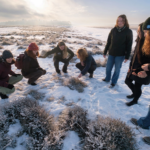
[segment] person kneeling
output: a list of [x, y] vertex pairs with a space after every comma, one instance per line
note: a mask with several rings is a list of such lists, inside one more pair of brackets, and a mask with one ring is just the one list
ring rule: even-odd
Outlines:
[[[58, 43], [57, 47], [56, 47], [50, 51], [47, 52], [44, 56], [40, 56], [40, 58], [45, 58], [49, 55], [54, 54], [54, 59], [53, 57], [54, 63], [54, 65], [57, 73], [60, 74], [61, 74], [61, 72], [59, 68], [59, 62], [65, 63], [64, 64], [62, 71], [65, 73], [67, 73], [67, 68], [69, 64], [69, 62], [74, 56], [73, 50], [72, 52], [68, 47], [67, 47], [65, 43], [61, 41], [61, 42]], [[68, 57], [68, 53], [70, 54], [69, 59]]]
[[39, 65], [39, 64], [37, 60], [37, 56], [39, 56], [39, 48], [36, 43], [31, 43], [27, 49], [26, 48], [25, 55], [23, 61], [23, 66], [21, 71], [24, 77], [27, 78], [28, 78], [28, 84], [33, 85], [33, 86], [37, 84], [35, 82], [40, 76], [41, 78], [41, 76], [46, 74], [46, 70], [42, 69]]
[[[0, 96], [3, 100], [4, 99], [8, 98], [7, 94], [10, 94], [14, 92], [15, 91], [15, 87], [13, 85], [22, 80], [23, 76], [20, 74], [15, 74], [11, 69], [11, 65], [15, 63], [15, 61], [14, 61], [12, 53], [8, 50], [4, 50], [6, 51], [3, 51], [2, 56], [0, 58]], [[13, 76], [9, 77], [9, 74]]]
[[80, 59], [80, 63], [77, 63], [76, 66], [81, 72], [79, 76], [77, 77], [79, 78], [86, 74], [88, 71], [90, 74], [89, 78], [93, 78], [93, 74], [96, 69], [97, 65], [93, 57], [89, 54], [85, 48], [81, 48], [77, 50], [77, 57]]

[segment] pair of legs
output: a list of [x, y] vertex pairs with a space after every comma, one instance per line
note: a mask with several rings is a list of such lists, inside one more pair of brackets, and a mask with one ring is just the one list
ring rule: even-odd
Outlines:
[[[93, 77], [93, 73], [96, 69], [96, 66], [95, 65], [91, 65], [91, 66], [88, 71], [89, 74], [90, 72], [90, 77]], [[82, 66], [81, 63], [77, 63], [76, 66], [81, 72], [85, 67], [86, 66]]]
[[116, 85], [115, 84], [117, 83], [120, 73], [120, 69], [121, 71], [122, 64], [125, 58], [125, 56], [112, 56], [110, 55], [109, 54], [107, 63], [106, 68], [106, 74], [105, 81], [108, 82], [111, 80], [111, 74], [113, 66], [115, 66], [115, 70], [113, 75], [112, 78], [112, 84]]
[[142, 88], [142, 84], [141, 84], [137, 82], [136, 81], [134, 85], [133, 82], [133, 80], [127, 77], [126, 76], [125, 82], [127, 86], [131, 89], [132, 93], [133, 100], [129, 103], [131, 103], [135, 104], [139, 101], [138, 100], [140, 97], [142, 93], [141, 86]]
[[30, 84], [33, 85], [31, 84], [36, 85], [35, 82], [35, 81], [43, 75], [45, 74], [44, 70], [40, 69], [37, 70], [25, 76], [25, 78], [28, 78], [28, 84]]
[[[21, 75], [16, 76], [18, 77], [12, 76], [9, 78], [8, 84], [12, 84], [13, 85], [17, 83], [22, 80], [23, 76]], [[6, 95], [9, 94], [13, 93], [15, 90], [15, 88], [10, 89], [6, 87], [1, 87], [0, 85], [0, 94]]]
[[67, 68], [69, 64], [69, 61], [66, 61], [66, 59], [56, 59], [55, 57], [54, 61], [54, 65], [57, 73], [60, 73], [59, 64], [59, 62], [63, 62], [64, 64], [63, 69], [62, 69], [64, 73], [67, 73]]
[[[139, 126], [144, 129], [148, 129], [149, 131], [150, 127], [150, 105], [149, 108], [148, 113], [146, 117], [142, 117], [139, 119], [138, 120], [134, 118], [131, 119], [131, 122], [135, 125]], [[150, 137], [143, 137], [143, 140], [145, 143], [150, 145]]]

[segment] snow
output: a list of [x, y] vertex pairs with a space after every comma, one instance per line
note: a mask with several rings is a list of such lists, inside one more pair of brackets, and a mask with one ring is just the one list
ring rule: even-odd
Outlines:
[[71, 131], [69, 132], [68, 133], [68, 134], [65, 139], [64, 141], [63, 148], [62, 150], [76, 150], [76, 146], [77, 147], [80, 140], [76, 132], [72, 131]]
[[[141, 129], [137, 130], [134, 125], [130, 124], [130, 119], [133, 117], [138, 119], [147, 115], [150, 96], [149, 92], [150, 90], [150, 86], [143, 85], [142, 88], [143, 93], [139, 100], [139, 104], [131, 107], [126, 107], [125, 102], [131, 101], [125, 97], [131, 93], [131, 92], [124, 82], [127, 72], [129, 65], [129, 60], [127, 63], [123, 63], [121, 70], [120, 76], [117, 85], [112, 89], [108, 88], [110, 83], [106, 83], [101, 80], [105, 77], [105, 68], [101, 67], [96, 69], [93, 79], [89, 79], [88, 74], [80, 79], [88, 84], [83, 93], [79, 93], [75, 90], [71, 90], [67, 87], [62, 86], [59, 82], [57, 84], [55, 80], [51, 80], [53, 75], [55, 74], [55, 69], [53, 65], [53, 59], [49, 58], [41, 59], [43, 58], [38, 58], [39, 63], [42, 68], [46, 69], [47, 74], [41, 77], [37, 82], [38, 85], [34, 87], [27, 84], [27, 79], [24, 78], [23, 80], [15, 85], [16, 89], [17, 87], [21, 88], [9, 96], [9, 99], [5, 100], [0, 99], [0, 105], [5, 103], [14, 101], [21, 97], [25, 97], [27, 92], [31, 90], [36, 90], [45, 94], [45, 98], [43, 100], [39, 100], [40, 105], [43, 105], [46, 110], [51, 112], [56, 117], [68, 106], [65, 104], [72, 102], [80, 106], [88, 111], [88, 118], [93, 119], [99, 114], [105, 116], [109, 116], [113, 118], [119, 118], [133, 128], [133, 129], [137, 135], [137, 139], [140, 150], [148, 150], [149, 146], [145, 144], [142, 140], [142, 136], [150, 136], [150, 131]], [[71, 32], [67, 32], [67, 35], [72, 35], [74, 34], [96, 38], [106, 42], [110, 29], [92, 28], [85, 27], [81, 28], [73, 27]], [[71, 150], [79, 141], [77, 134], [72, 131], [68, 133], [68, 135], [64, 141], [64, 146], [63, 150]], [[70, 63], [68, 70], [68, 77], [62, 73], [62, 78], [76, 77], [79, 75], [80, 71], [76, 68], [74, 63]], [[6, 46], [3, 48], [11, 49], [16, 56], [23, 52], [23, 50], [16, 51], [18, 46], [12, 45], [10, 46]], [[16, 132], [17, 128], [21, 128], [20, 127], [19, 121], [13, 131], [13, 124], [9, 130], [9, 134]], [[65, 43], [69, 46], [75, 47], [74, 52], [80, 47], [82, 47], [82, 45], [71, 44]], [[21, 137], [19, 137], [17, 143], [19, 143], [26, 138], [26, 134]], [[40, 46], [40, 52], [44, 49], [48, 49], [49, 44], [44, 46]], [[9, 28], [8, 33], [10, 32], [20, 30], [17, 28]], [[100, 55], [95, 55], [94, 57], [97, 61], [97, 59], [105, 59]], [[59, 99], [64, 96], [66, 101], [59, 103]], [[16, 73], [20, 73], [20, 70], [17, 70], [13, 65], [13, 69]], [[134, 40], [136, 39], [136, 32], [137, 31], [133, 30]], [[22, 145], [18, 145], [15, 150], [23, 149], [23, 147], [18, 147]], [[54, 97], [53, 101], [46, 100], [50, 97]], [[6, 32], [8, 30], [2, 30], [0, 27], [0, 33]], [[60, 63], [60, 68], [61, 70], [64, 64]], [[73, 39], [67, 38], [69, 41], [77, 39]], [[13, 150], [15, 149], [7, 148], [7, 150]], [[135, 41], [132, 46], [135, 47]], [[87, 43], [83, 39], [82, 42]], [[76, 61], [79, 62], [79, 60]]]

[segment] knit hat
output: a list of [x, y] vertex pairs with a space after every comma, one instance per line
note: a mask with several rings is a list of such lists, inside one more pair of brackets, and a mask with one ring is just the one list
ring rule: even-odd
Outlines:
[[144, 23], [142, 27], [143, 30], [150, 30], [150, 16]]
[[32, 43], [28, 46], [28, 50], [31, 51], [39, 50], [39, 48], [37, 44], [36, 43]]
[[6, 60], [6, 59], [11, 58], [13, 58], [13, 54], [8, 50], [4, 50], [2, 54], [2, 58]]

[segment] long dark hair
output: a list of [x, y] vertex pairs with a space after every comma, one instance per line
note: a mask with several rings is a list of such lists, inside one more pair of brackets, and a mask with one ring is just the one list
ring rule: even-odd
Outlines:
[[141, 63], [142, 49], [144, 42], [145, 39], [143, 29], [142, 31], [142, 27], [143, 23], [141, 23], [140, 25], [139, 23], [140, 29], [141, 38], [139, 38], [139, 35], [136, 40], [137, 44], [137, 53], [138, 61], [141, 65]]

